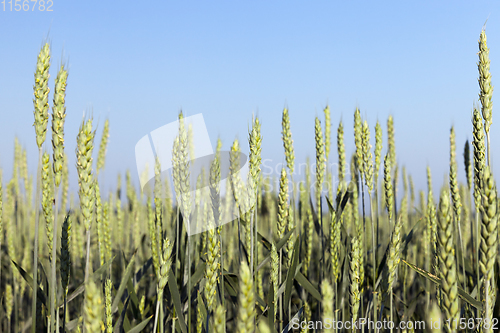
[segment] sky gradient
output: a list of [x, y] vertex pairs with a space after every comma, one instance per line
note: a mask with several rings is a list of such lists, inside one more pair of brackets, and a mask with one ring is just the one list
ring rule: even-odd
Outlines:
[[[263, 157], [270, 166], [285, 162], [281, 140], [281, 112], [288, 105], [297, 163], [305, 162], [306, 155], [314, 159], [314, 116], [323, 117], [323, 109], [328, 103], [332, 116], [332, 132], [334, 136], [340, 119], [344, 122], [347, 154], [354, 152], [353, 115], [356, 106], [368, 122], [373, 136], [376, 120], [380, 121], [384, 129], [384, 155], [386, 148], [386, 121], [389, 114], [394, 115], [397, 159], [412, 174], [417, 189], [425, 189], [426, 165], [432, 168], [435, 187], [439, 188], [448, 172], [450, 126], [456, 126], [459, 180], [465, 181], [462, 153], [465, 140], [471, 140], [471, 116], [474, 103], [478, 102], [477, 64], [478, 38], [485, 21], [490, 53], [493, 86], [500, 76], [500, 2], [494, 1], [313, 1], [188, 1], [114, 2], [53, 0], [52, 12], [3, 10], [0, 3], [0, 40], [4, 51], [0, 53], [0, 109], [3, 115], [0, 125], [0, 166], [4, 171], [4, 182], [11, 177], [15, 136], [27, 150], [30, 173], [36, 172], [37, 152], [33, 122], [33, 75], [39, 50], [46, 39], [51, 43], [52, 60], [50, 88], [61, 63], [68, 64], [67, 113], [65, 131], [66, 151], [70, 157], [71, 190], [77, 189], [75, 159], [76, 135], [84, 113], [92, 114], [97, 128], [97, 147], [105, 118], [110, 118], [110, 137], [105, 171], [100, 179], [104, 194], [115, 184], [117, 176], [130, 168], [137, 186], [138, 180], [135, 164], [135, 144], [145, 135], [157, 128], [175, 120], [181, 108], [186, 115], [203, 114], [213, 146], [219, 136], [226, 151], [237, 136], [242, 142], [243, 152], [248, 152], [247, 135], [253, 113], [258, 115], [262, 123]], [[496, 153], [500, 144], [499, 123], [495, 97], [500, 91], [494, 91], [491, 134], [494, 172], [500, 174]], [[333, 136], [330, 163], [337, 162], [335, 139]], [[45, 147], [51, 151], [49, 131]]]

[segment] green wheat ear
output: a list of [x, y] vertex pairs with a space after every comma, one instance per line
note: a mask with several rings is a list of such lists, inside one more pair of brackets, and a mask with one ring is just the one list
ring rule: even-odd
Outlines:
[[335, 214], [331, 214], [330, 235], [330, 251], [332, 267], [333, 281], [335, 284], [339, 278], [340, 270], [340, 264], [339, 259], [340, 255], [341, 233], [341, 228], [342, 220], [341, 218], [337, 218]]
[[346, 158], [345, 154], [344, 135], [344, 130], [342, 121], [340, 121], [337, 132], [337, 140], [338, 162], [338, 173], [339, 183], [342, 184], [344, 180], [346, 171]]
[[321, 217], [321, 193], [323, 188], [323, 184], [325, 169], [325, 147], [322, 132], [321, 123], [318, 117], [316, 117], [315, 122], [315, 131], [316, 153], [316, 198], [317, 216], [319, 221]]
[[109, 136], [109, 119], [107, 119], [104, 124], [98, 155], [96, 167], [96, 174], [98, 175], [100, 170], [105, 168], [104, 167], [105, 163], [105, 158]]
[[207, 307], [209, 312], [216, 311], [216, 296], [218, 281], [218, 276], [220, 260], [220, 244], [219, 239], [216, 234], [216, 230], [214, 225], [212, 224], [207, 231], [208, 235], [208, 246], [207, 261], [205, 273], [206, 284], [205, 287], [205, 296], [207, 300]]
[[482, 108], [482, 113], [484, 120], [484, 125], [485, 131], [488, 135], [492, 121], [492, 105], [491, 98], [492, 100], [493, 87], [491, 83], [490, 63], [489, 54], [489, 49], [487, 46], [487, 40], [484, 28], [481, 32], [479, 42], [479, 54], [478, 52], [479, 60], [478, 64], [479, 78], [478, 80], [480, 88], [479, 98], [481, 102]]
[[249, 268], [245, 260], [243, 260], [240, 265], [240, 268], [238, 301], [239, 309], [238, 307], [237, 326], [237, 333], [243, 333], [252, 332], [254, 328], [255, 311], [255, 307], [253, 281]]
[[458, 288], [454, 244], [454, 234], [451, 209], [449, 196], [451, 195], [447, 189], [443, 189], [440, 198], [438, 216], [438, 244], [439, 270], [441, 281], [442, 292], [440, 293], [442, 298], [441, 303], [441, 307], [446, 317], [453, 321], [458, 319], [459, 311]]
[[453, 126], [450, 132], [450, 178], [449, 176], [450, 183], [450, 187], [454, 210], [458, 223], [460, 223], [462, 206], [461, 203], [459, 190], [457, 176], [456, 148], [455, 137], [455, 131]]
[[14, 300], [12, 286], [11, 284], [6, 284], [5, 295], [5, 301], [6, 313], [8, 321], [10, 322], [12, 313]]
[[375, 160], [375, 164], [374, 168], [375, 168], [374, 174], [375, 180], [375, 186], [378, 186], [378, 182], [379, 172], [381, 161], [382, 143], [383, 139], [382, 137], [383, 133], [382, 128], [379, 122], [377, 121], [375, 128], [375, 146], [374, 150]]
[[[482, 294], [483, 304], [483, 316], [491, 321], [496, 297], [496, 285], [494, 277], [494, 268], [498, 253], [498, 203], [495, 182], [489, 168], [487, 167], [483, 170], [482, 203], [480, 208], [481, 212], [481, 222], [480, 259], [479, 264], [484, 281]], [[489, 286], [489, 290], [485, 287]]]
[[277, 306], [278, 296], [279, 282], [278, 278], [279, 266], [279, 258], [278, 253], [276, 247], [274, 243], [272, 243], [271, 256], [271, 270], [270, 279], [273, 287], [274, 295], [273, 299], [274, 305], [274, 316], [276, 317], [277, 312], [278, 308]]
[[354, 114], [354, 132], [356, 152], [356, 167], [359, 171], [361, 178], [364, 174], [363, 153], [363, 132], [362, 123], [360, 111], [357, 107]]
[[52, 170], [50, 164], [50, 158], [49, 154], [45, 152], [42, 158], [42, 206], [45, 219], [46, 223], [47, 242], [49, 250], [49, 260], [52, 261], [53, 235], [53, 224], [54, 220], [53, 205], [54, 198], [53, 177]]
[[77, 139], [77, 165], [79, 184], [80, 205], [83, 217], [85, 228], [88, 232], [90, 228], [94, 203], [93, 204], [94, 199], [92, 193], [92, 177], [93, 179], [92, 170], [92, 156], [94, 145], [94, 137], [95, 133], [92, 129], [92, 118], [86, 121], [82, 121]]
[[479, 208], [481, 201], [481, 192], [482, 172], [486, 165], [484, 136], [483, 127], [481, 116], [479, 110], [475, 107], [473, 114], [473, 140], [472, 144], [474, 149], [473, 151], [474, 163], [474, 194], [475, 206]]
[[282, 116], [282, 139], [284, 147], [286, 160], [288, 169], [290, 170], [290, 174], [293, 174], [294, 170], [294, 158], [295, 160], [293, 145], [292, 134], [290, 128], [290, 122], [288, 110], [287, 108], [284, 108]]
[[325, 120], [325, 134], [324, 138], [325, 146], [325, 158], [327, 162], [329, 159], [330, 150], [331, 142], [331, 120], [330, 109], [328, 105], [327, 105], [324, 110]]
[[[109, 279], [107, 279], [105, 285], [105, 309], [106, 319], [106, 332], [113, 332], [112, 317], [112, 294], [111, 296], [112, 288], [112, 281]], [[144, 309], [144, 295], [141, 300], [142, 308], [141, 314], [143, 313]], [[141, 310], [141, 306], [139, 306], [139, 310]]]
[[[394, 229], [392, 233], [387, 255], [387, 262], [385, 267], [384, 282], [384, 291], [390, 292], [394, 286], [397, 276], [397, 271], [400, 260], [401, 231], [402, 224], [401, 218], [395, 220]], [[402, 200], [405, 201], [406, 199]]]
[[66, 89], [68, 73], [62, 64], [55, 81], [55, 86], [53, 102], [52, 127], [53, 162], [54, 177], [56, 188], [60, 185], [63, 171], [64, 159], [64, 125], [66, 114], [65, 98], [66, 94]]
[[50, 48], [48, 43], [45, 43], [40, 52], [38, 57], [35, 75], [34, 96], [33, 102], [35, 110], [34, 109], [36, 139], [38, 147], [41, 148], [45, 140], [48, 120], [48, 111], [49, 107], [48, 102], [48, 97], [50, 89], [48, 86], [50, 61]]
[[224, 307], [220, 304], [219, 304], [216, 309], [215, 314], [215, 333], [224, 333], [225, 331], [225, 312]]
[[367, 121], [363, 122], [362, 135], [362, 150], [363, 160], [365, 175], [365, 184], [369, 189], [371, 193], [373, 190], [373, 163], [371, 150], [370, 139], [370, 132]]
[[358, 314], [360, 306], [360, 297], [361, 299], [360, 291], [361, 287], [360, 278], [360, 270], [361, 260], [360, 262], [361, 253], [359, 243], [359, 237], [353, 237], [351, 240], [350, 263], [349, 267], [350, 271], [349, 277], [350, 281], [349, 287], [351, 315], [352, 320], [355, 321], [358, 319]]
[[392, 167], [396, 167], [396, 156], [395, 143], [394, 124], [394, 120], [392, 115], [391, 114], [388, 118], [387, 122], [388, 142], [388, 148], [390, 159], [390, 163]]
[[389, 222], [391, 222], [393, 217], [394, 203], [393, 194], [393, 190], [391, 178], [391, 170], [390, 157], [389, 153], [385, 156], [384, 163], [384, 182], [386, 205], [388, 213]]
[[281, 172], [279, 193], [278, 200], [278, 222], [277, 227], [278, 235], [278, 239], [280, 239], [284, 236], [286, 228], [288, 211], [288, 180], [286, 170], [285, 168], [282, 168]]
[[101, 332], [102, 323], [103, 305], [101, 293], [92, 279], [90, 279], [87, 283], [85, 290], [85, 296], [84, 319], [84, 324], [85, 332]]

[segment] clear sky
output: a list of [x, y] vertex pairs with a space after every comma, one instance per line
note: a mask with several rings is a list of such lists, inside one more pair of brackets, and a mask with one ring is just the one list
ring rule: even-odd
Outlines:
[[[12, 173], [14, 136], [27, 148], [30, 172], [36, 171], [37, 150], [35, 140], [32, 97], [36, 57], [45, 39], [50, 41], [52, 53], [51, 88], [60, 62], [70, 65], [67, 90], [66, 149], [70, 157], [71, 189], [76, 190], [75, 146], [77, 132], [84, 112], [92, 113], [98, 128], [97, 145], [105, 118], [110, 118], [110, 138], [102, 188], [106, 191], [115, 184], [117, 175], [130, 169], [138, 185], [134, 149], [138, 140], [151, 131], [175, 120], [181, 108], [186, 115], [203, 114], [213, 146], [219, 135], [228, 150], [235, 136], [245, 141], [253, 112], [261, 118], [263, 138], [263, 158], [275, 165], [284, 161], [281, 139], [281, 111], [286, 104], [289, 109], [297, 162], [303, 162], [306, 156], [314, 157], [314, 119], [328, 103], [332, 113], [332, 133], [336, 133], [340, 118], [344, 120], [347, 153], [353, 152], [353, 110], [359, 107], [373, 134], [375, 122], [379, 120], [384, 126], [384, 153], [386, 144], [385, 122], [390, 113], [395, 117], [397, 160], [413, 175], [417, 189], [425, 189], [425, 167], [431, 165], [435, 187], [440, 186], [448, 170], [450, 126], [456, 127], [460, 179], [464, 181], [462, 151], [465, 140], [471, 138], [471, 109], [478, 99], [477, 64], [478, 37], [485, 21], [490, 53], [493, 86], [500, 77], [500, 1], [177, 1], [71, 1], [53, 0], [52, 12], [10, 10], [10, 4], [0, 3], [0, 109], [3, 115], [0, 124], [0, 165], [7, 179]], [[498, 89], [493, 96], [492, 150], [494, 171], [500, 174], [496, 153], [500, 144], [500, 115], [496, 111]], [[337, 162], [335, 141], [332, 141], [331, 163]], [[242, 151], [249, 152], [246, 140]], [[48, 139], [44, 147], [51, 149]]]

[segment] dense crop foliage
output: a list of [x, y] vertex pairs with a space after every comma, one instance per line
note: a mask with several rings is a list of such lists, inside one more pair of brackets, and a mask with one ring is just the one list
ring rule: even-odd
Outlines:
[[[332, 132], [329, 106], [324, 109], [324, 116], [310, 120], [315, 133], [314, 167], [308, 160], [304, 176], [297, 171], [289, 109], [282, 110], [282, 141], [286, 163], [276, 179], [262, 173], [261, 147], [269, 143], [262, 137], [260, 119], [252, 119], [247, 144], [234, 141], [230, 152], [222, 153], [220, 141], [210, 165], [197, 176], [196, 192], [190, 184], [194, 151], [192, 128], [185, 125], [183, 115], [179, 113], [179, 130], [173, 146], [171, 177], [163, 172], [157, 159], [153, 178], [141, 192], [127, 172], [124, 187], [119, 174], [117, 186], [106, 198], [101, 195], [98, 174], [105, 168], [106, 148], [112, 128], [106, 120], [97, 149], [95, 128], [91, 118], [82, 121], [77, 138], [64, 138], [65, 100], [68, 71], [61, 65], [55, 80], [52, 104], [49, 100], [50, 47], [44, 44], [38, 56], [33, 95], [36, 143], [39, 149], [37, 176], [28, 175], [26, 150], [16, 140], [12, 179], [0, 179], [0, 332], [219, 332], [354, 331], [359, 329], [323, 326], [333, 320], [353, 323], [358, 320], [395, 323], [395, 328], [358, 326], [360, 331], [398, 331], [400, 322], [416, 323], [403, 331], [429, 330], [432, 321], [437, 332], [491, 332], [500, 314], [497, 296], [499, 199], [491, 167], [492, 85], [485, 31], [481, 31], [479, 43], [479, 99], [482, 107], [475, 108], [471, 124], [473, 141], [464, 143], [463, 161], [457, 158], [455, 130], [451, 127], [449, 182], [436, 192], [432, 187], [431, 170], [427, 169], [428, 187], [417, 202], [412, 179], [396, 156], [395, 119], [388, 117], [385, 135], [381, 123], [371, 126], [356, 108], [353, 121], [355, 150], [346, 156], [343, 122], [337, 124], [337, 157], [331, 148]], [[64, 143], [76, 139], [76, 167], [69, 168]], [[78, 174], [78, 198], [68, 192], [68, 173]], [[240, 150], [248, 151], [248, 176], [240, 176]], [[191, 223], [203, 223], [208, 229], [194, 235], [185, 227]], [[466, 185], [458, 182], [457, 171], [465, 165]], [[238, 216], [232, 222], [221, 224], [231, 214]], [[223, 165], [228, 165], [229, 175], [224, 174]], [[226, 189], [219, 186], [225, 176]], [[339, 169], [330, 168], [334, 159]], [[49, 124], [52, 136], [46, 136]]]

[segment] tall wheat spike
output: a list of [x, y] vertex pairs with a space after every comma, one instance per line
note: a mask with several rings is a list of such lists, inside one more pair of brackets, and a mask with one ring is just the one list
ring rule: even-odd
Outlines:
[[344, 135], [344, 131], [342, 121], [340, 121], [337, 132], [337, 140], [338, 162], [338, 173], [339, 183], [340, 185], [344, 181], [346, 170], [346, 159], [345, 154]]
[[53, 176], [52, 169], [50, 165], [50, 157], [48, 153], [44, 153], [42, 159], [42, 206], [45, 219], [46, 223], [47, 245], [48, 245], [49, 260], [52, 261], [53, 237], [53, 228], [54, 218], [53, 207], [54, 195]]
[[292, 175], [294, 171], [294, 162], [295, 158], [293, 146], [292, 134], [290, 128], [290, 122], [288, 109], [284, 108], [282, 115], [282, 139], [285, 152], [285, 156], [288, 169]]
[[278, 239], [282, 239], [286, 231], [286, 227], [288, 212], [288, 181], [286, 169], [282, 168], [281, 172], [279, 192], [278, 201], [278, 219], [277, 232]]
[[360, 258], [361, 256], [358, 236], [351, 238], [350, 262], [349, 267], [350, 271], [349, 276], [350, 282], [349, 286], [350, 302], [350, 309], [351, 317], [353, 321], [357, 321], [359, 312], [361, 295], [360, 294], [361, 287], [360, 278], [360, 264], [361, 266]]
[[337, 281], [339, 277], [340, 273], [340, 267], [339, 256], [340, 252], [341, 232], [341, 225], [342, 221], [341, 219], [337, 219], [335, 214], [331, 214], [330, 235], [330, 254], [332, 267], [332, 271], [334, 286]]
[[[105, 301], [106, 329], [106, 333], [112, 333], [113, 331], [112, 314], [112, 294], [111, 296], [112, 288], [112, 281], [108, 278], [105, 283]], [[145, 299], [143, 298], [140, 300], [142, 301]]]
[[207, 300], [207, 307], [209, 312], [215, 311], [217, 305], [216, 302], [216, 296], [218, 281], [218, 275], [220, 260], [220, 242], [216, 232], [215, 225], [208, 228], [208, 244], [207, 261], [205, 273], [206, 284], [205, 287], [205, 296]]
[[465, 261], [464, 257], [465, 253], [464, 243], [462, 238], [461, 225], [462, 206], [460, 196], [460, 192], [458, 184], [456, 154], [455, 131], [453, 126], [450, 131], [450, 166], [449, 181], [454, 213], [455, 213], [455, 224], [458, 230], [458, 243], [461, 247], [462, 259], [462, 266], [464, 281], [464, 288], [467, 292], [468, 290], [467, 284], [465, 282], [466, 277], [465, 266]]
[[492, 322], [494, 308], [496, 296], [496, 282], [494, 278], [494, 268], [498, 253], [498, 207], [496, 186], [492, 175], [488, 166], [483, 171], [482, 191], [481, 222], [480, 260], [479, 264], [484, 284], [482, 292], [483, 308], [483, 318]]
[[393, 187], [391, 179], [391, 166], [390, 161], [391, 157], [390, 157], [389, 153], [385, 155], [384, 164], [384, 179], [385, 195], [386, 207], [387, 209], [389, 222], [392, 222], [393, 218], [394, 204], [393, 191]]
[[315, 131], [316, 153], [316, 194], [315, 192], [316, 200], [317, 216], [319, 221], [321, 218], [321, 194], [323, 186], [324, 175], [325, 167], [325, 154], [323, 138], [321, 125], [320, 121], [318, 117], [316, 117], [315, 124]]
[[490, 127], [492, 123], [492, 105], [491, 98], [492, 100], [493, 87], [491, 83], [490, 63], [489, 54], [489, 49], [487, 46], [487, 40], [484, 28], [481, 32], [479, 42], [479, 50], [478, 55], [479, 59], [478, 66], [479, 76], [478, 80], [480, 89], [479, 97], [482, 107], [481, 109], [484, 120], [484, 129], [486, 134], [487, 144], [487, 156], [488, 166], [491, 167], [490, 144]]
[[87, 235], [87, 260], [85, 272], [86, 279], [88, 276], [89, 257], [90, 245], [90, 230], [94, 206], [94, 196], [92, 193], [93, 182], [92, 167], [92, 154], [94, 146], [94, 137], [95, 133], [92, 129], [92, 118], [86, 121], [82, 121], [77, 138], [77, 167], [79, 183], [79, 188], [80, 206]]
[[95, 211], [96, 215], [96, 225], [98, 240], [98, 246], [101, 266], [105, 264], [106, 258], [106, 252], [104, 236], [103, 215], [103, 210], [102, 201], [100, 193], [100, 189], [97, 180], [95, 181], [96, 209]]
[[[441, 309], [445, 314], [445, 318], [452, 320], [450, 321], [458, 320], [459, 312], [458, 288], [456, 262], [454, 252], [455, 245], [452, 218], [452, 214], [450, 204], [449, 193], [447, 189], [443, 189], [440, 197], [438, 217], [438, 234], [437, 239], [438, 243], [439, 275], [441, 279]], [[454, 332], [457, 331], [453, 329], [450, 331]]]
[[274, 243], [272, 243], [271, 256], [271, 271], [270, 278], [274, 293], [273, 299], [274, 305], [274, 315], [276, 320], [277, 309], [278, 309], [277, 305], [278, 299], [279, 277], [278, 278], [279, 264], [279, 258], [278, 253], [276, 247]]
[[[42, 146], [45, 140], [48, 120], [48, 96], [50, 90], [48, 86], [50, 61], [50, 48], [47, 42], [42, 47], [38, 56], [35, 74], [34, 94], [33, 105], [34, 103], [34, 116], [35, 120], [34, 124], [36, 135], [36, 141], [39, 151], [35, 200], [35, 207], [39, 207], [40, 201], [41, 178], [42, 156]], [[35, 224], [33, 278], [33, 283], [32, 290], [37, 290], [38, 282], [37, 274], [38, 270], [38, 253], [39, 219], [39, 209], [35, 209]], [[37, 304], [37, 293], [33, 293], [32, 306], [32, 333], [36, 332]]]
[[388, 150], [390, 158], [390, 165], [393, 167], [397, 166], [396, 165], [396, 156], [395, 141], [394, 120], [392, 115], [391, 114], [388, 118], [387, 122], [388, 142]]
[[66, 109], [65, 102], [68, 73], [64, 66], [62, 64], [55, 81], [55, 85], [53, 103], [52, 126], [53, 165], [54, 177], [56, 189], [60, 185], [63, 171], [64, 159], [64, 126], [66, 114]]
[[35, 128], [37, 145], [40, 148], [43, 144], [45, 140], [48, 120], [48, 111], [49, 107], [48, 102], [48, 96], [50, 90], [48, 86], [50, 61], [50, 47], [48, 43], [44, 43], [38, 56], [35, 75], [34, 96], [33, 102], [35, 110], [34, 109], [35, 122], [34, 124]]
[[480, 289], [481, 285], [479, 262], [479, 245], [480, 241], [479, 232], [479, 215], [481, 203], [482, 188], [482, 174], [486, 165], [484, 136], [482, 120], [479, 110], [476, 107], [473, 112], [473, 117], [472, 121], [473, 125], [473, 141], [472, 143], [473, 147], [474, 169], [474, 200], [476, 212], [475, 216], [476, 236], [476, 253], [478, 257], [476, 261], [476, 274], [478, 289]]

